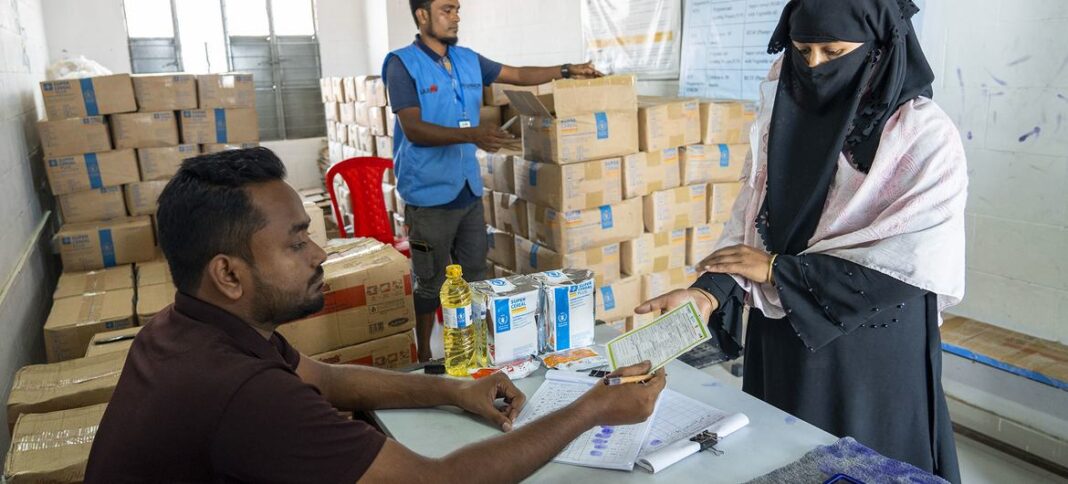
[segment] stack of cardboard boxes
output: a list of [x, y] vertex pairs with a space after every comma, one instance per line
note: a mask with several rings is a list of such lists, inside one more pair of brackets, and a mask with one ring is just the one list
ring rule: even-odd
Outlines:
[[[559, 268], [589, 268], [596, 273], [598, 319], [629, 329], [647, 323], [652, 317], [636, 317], [631, 310], [643, 300], [692, 283], [698, 275], [692, 267], [713, 249], [740, 188], [738, 181], [748, 152], [748, 130], [755, 116], [752, 105], [743, 102], [637, 97], [634, 77], [616, 76], [593, 80], [566, 80], [535, 88], [501, 87], [498, 91], [511, 101], [504, 111], [521, 113], [522, 153], [479, 153], [487, 196], [489, 258], [497, 277], [518, 273], [524, 274]], [[499, 102], [489, 91], [484, 101]]]
[[37, 122], [45, 157], [45, 168], [63, 223], [55, 239], [65, 268], [52, 311], [44, 327], [47, 357], [51, 363], [83, 356], [93, 334], [135, 326], [152, 314], [134, 309], [145, 305], [160, 308], [173, 301], [174, 286], [144, 288], [136, 283], [137, 264], [160, 258], [153, 229], [158, 197], [183, 160], [202, 153], [257, 145], [258, 132], [252, 76], [247, 74], [213, 74], [196, 76], [189, 74], [138, 75], [120, 74], [40, 83], [47, 119]]
[[296, 349], [315, 359], [329, 363], [362, 364], [385, 368], [401, 368], [417, 362], [414, 334], [415, 319], [412, 291], [411, 272], [408, 259], [392, 247], [368, 238], [329, 240], [324, 248], [328, 254], [328, 260], [323, 264], [324, 276], [325, 306], [321, 311], [307, 318], [281, 326], [278, 330]]

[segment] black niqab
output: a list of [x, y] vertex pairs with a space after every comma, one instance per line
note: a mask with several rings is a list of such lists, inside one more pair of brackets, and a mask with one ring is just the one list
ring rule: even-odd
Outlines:
[[[819, 222], [830, 185], [835, 176], [839, 154], [844, 152], [855, 168], [866, 173], [870, 169], [886, 122], [902, 104], [919, 96], [930, 97], [934, 75], [923, 54], [911, 23], [911, 18], [918, 10], [911, 0], [791, 0], [786, 6], [769, 45], [769, 53], [789, 52], [783, 62], [769, 133], [767, 195], [763, 209], [765, 245], [774, 253], [797, 254], [805, 250]], [[791, 41], [807, 43], [840, 41], [864, 43], [861, 48], [811, 69]]]

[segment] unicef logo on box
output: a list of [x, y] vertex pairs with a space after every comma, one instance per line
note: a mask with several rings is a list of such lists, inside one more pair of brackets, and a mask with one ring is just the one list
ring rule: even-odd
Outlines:
[[501, 287], [505, 286], [506, 282], [502, 279], [494, 279], [489, 281], [489, 284], [496, 286]]
[[45, 83], [44, 82], [43, 89], [44, 91], [48, 92], [53, 91], [53, 83], [49, 82]]
[[70, 245], [71, 241], [71, 238], [69, 237], [63, 237], [62, 240], [62, 244], [65, 245]]
[[48, 163], [50, 167], [57, 167], [58, 165], [58, 164], [57, 160], [53, 159], [51, 160], [49, 160]]

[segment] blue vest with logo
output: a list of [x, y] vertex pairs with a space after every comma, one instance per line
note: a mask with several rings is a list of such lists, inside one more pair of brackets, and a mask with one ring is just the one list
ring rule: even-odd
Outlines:
[[[482, 95], [482, 74], [477, 54], [468, 48], [449, 46], [447, 55], [452, 65], [452, 73], [448, 72], [443, 65], [433, 60], [414, 44], [390, 53], [383, 64], [382, 75], [386, 79], [386, 66], [393, 55], [401, 60], [412, 77], [417, 88], [421, 111], [421, 119], [425, 122], [452, 128], [460, 127], [462, 121], [468, 121], [472, 127], [478, 126]], [[476, 146], [470, 143], [436, 146], [416, 145], [406, 138], [398, 118], [394, 130], [394, 161], [399, 193], [407, 204], [425, 207], [447, 204], [456, 198], [465, 184], [469, 184], [474, 194], [481, 198], [483, 191], [480, 169], [475, 155]]]

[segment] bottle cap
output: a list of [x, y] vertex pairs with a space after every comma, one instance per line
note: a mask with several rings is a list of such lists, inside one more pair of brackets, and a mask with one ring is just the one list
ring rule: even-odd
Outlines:
[[446, 278], [457, 278], [462, 277], [462, 267], [457, 264], [451, 264], [446, 267]]
[[444, 364], [435, 363], [424, 365], [424, 374], [437, 375], [445, 374], [445, 368]]

